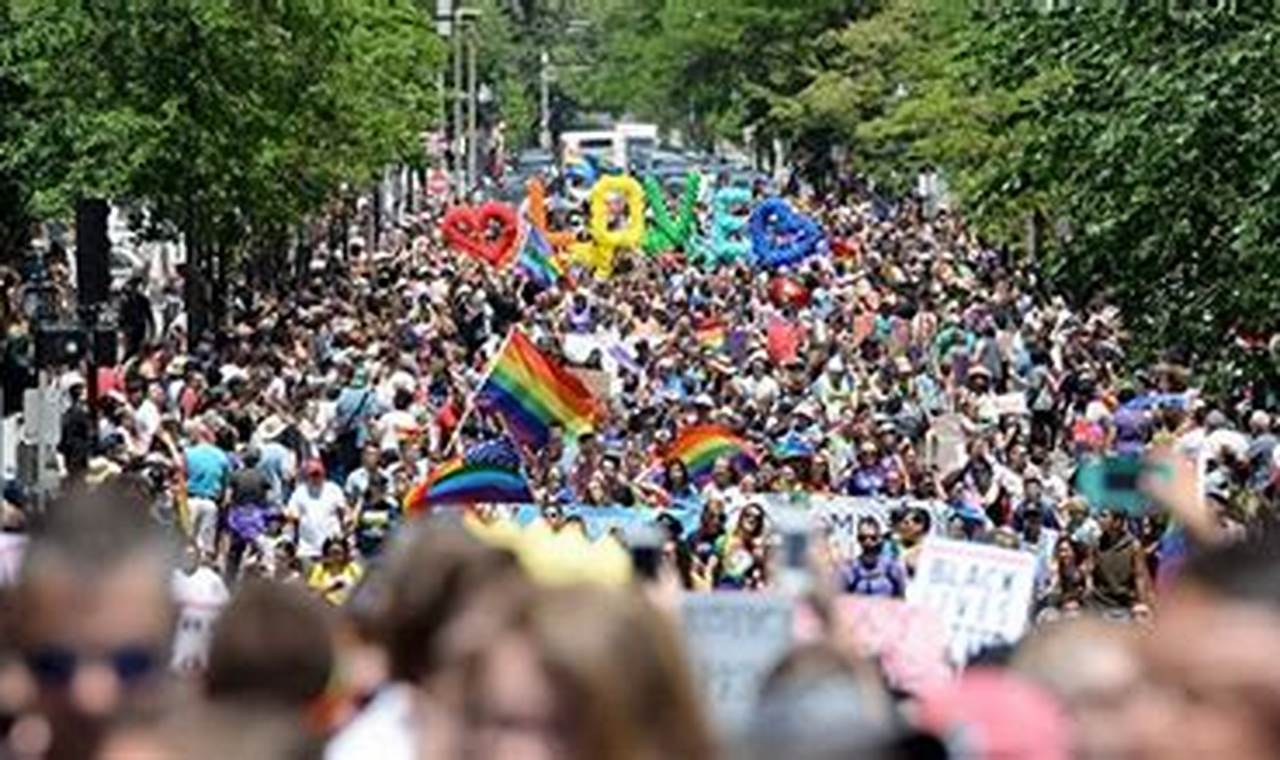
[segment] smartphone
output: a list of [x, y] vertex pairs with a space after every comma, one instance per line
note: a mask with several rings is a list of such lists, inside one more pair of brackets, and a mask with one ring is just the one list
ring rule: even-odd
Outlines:
[[1109, 455], [1101, 458], [1091, 458], [1081, 463], [1076, 474], [1076, 486], [1094, 511], [1114, 510], [1133, 515], [1146, 514], [1152, 510], [1153, 502], [1139, 489], [1143, 476], [1150, 472], [1158, 472], [1162, 465], [1153, 465], [1140, 456]]

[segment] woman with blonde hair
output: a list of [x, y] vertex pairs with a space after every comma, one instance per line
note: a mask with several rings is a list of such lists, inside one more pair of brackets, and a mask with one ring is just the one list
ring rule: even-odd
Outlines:
[[714, 743], [676, 632], [668, 619], [634, 589], [612, 590], [594, 585], [541, 589], [513, 610], [501, 634], [489, 638], [486, 646], [468, 659], [465, 706], [465, 757], [492, 760], [702, 760], [715, 757]]

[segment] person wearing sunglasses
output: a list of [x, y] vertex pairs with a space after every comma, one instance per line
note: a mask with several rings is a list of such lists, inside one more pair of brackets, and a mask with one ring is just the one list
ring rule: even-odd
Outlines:
[[177, 554], [171, 544], [148, 517], [147, 506], [126, 488], [104, 487], [51, 506], [44, 526], [31, 537], [14, 594], [14, 639], [35, 688], [35, 698], [27, 713], [47, 726], [47, 746], [36, 757], [90, 757], [109, 719], [123, 710], [154, 705], [161, 700], [176, 617], [167, 582]]
[[902, 562], [885, 550], [880, 524], [874, 517], [864, 516], [857, 521], [857, 532], [858, 556], [849, 564], [844, 573], [843, 586], [848, 593], [899, 598], [905, 595], [906, 575]]

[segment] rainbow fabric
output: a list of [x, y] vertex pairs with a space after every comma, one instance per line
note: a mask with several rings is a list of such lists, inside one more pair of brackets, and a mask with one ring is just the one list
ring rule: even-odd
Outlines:
[[715, 322], [710, 322], [695, 328], [695, 335], [699, 345], [716, 350], [720, 350], [725, 346], [727, 339], [727, 329], [723, 323]]
[[508, 424], [508, 431], [524, 443], [538, 447], [546, 445], [552, 426], [560, 426], [569, 434], [575, 436], [591, 431], [603, 416], [603, 408], [578, 378], [546, 357], [521, 331], [515, 328], [480, 391], [480, 395], [493, 410], [500, 412]]
[[565, 275], [564, 267], [554, 258], [552, 246], [536, 225], [526, 224], [526, 232], [517, 261], [517, 268], [521, 271], [534, 283], [542, 288], [549, 288], [558, 283]]
[[415, 515], [425, 512], [428, 506], [485, 503], [526, 503], [532, 500], [530, 489], [522, 472], [519, 454], [509, 441], [501, 439], [480, 444], [467, 451], [464, 456], [455, 457], [434, 469], [426, 479], [412, 488], [405, 497], [403, 507], [406, 514]]
[[698, 481], [709, 477], [717, 459], [726, 458], [753, 466], [758, 462], [758, 457], [749, 443], [721, 425], [700, 425], [682, 430], [667, 452], [666, 460], [677, 459], [683, 463], [691, 480]]

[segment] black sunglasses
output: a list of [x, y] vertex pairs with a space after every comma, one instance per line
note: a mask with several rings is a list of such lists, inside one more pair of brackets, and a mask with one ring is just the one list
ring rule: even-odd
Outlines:
[[25, 659], [32, 676], [41, 684], [46, 686], [63, 687], [69, 686], [78, 670], [87, 662], [107, 663], [124, 685], [132, 685], [144, 679], [158, 669], [157, 657], [150, 648], [139, 646], [125, 646], [96, 657], [87, 656], [68, 648], [57, 646], [45, 646], [27, 653]]

